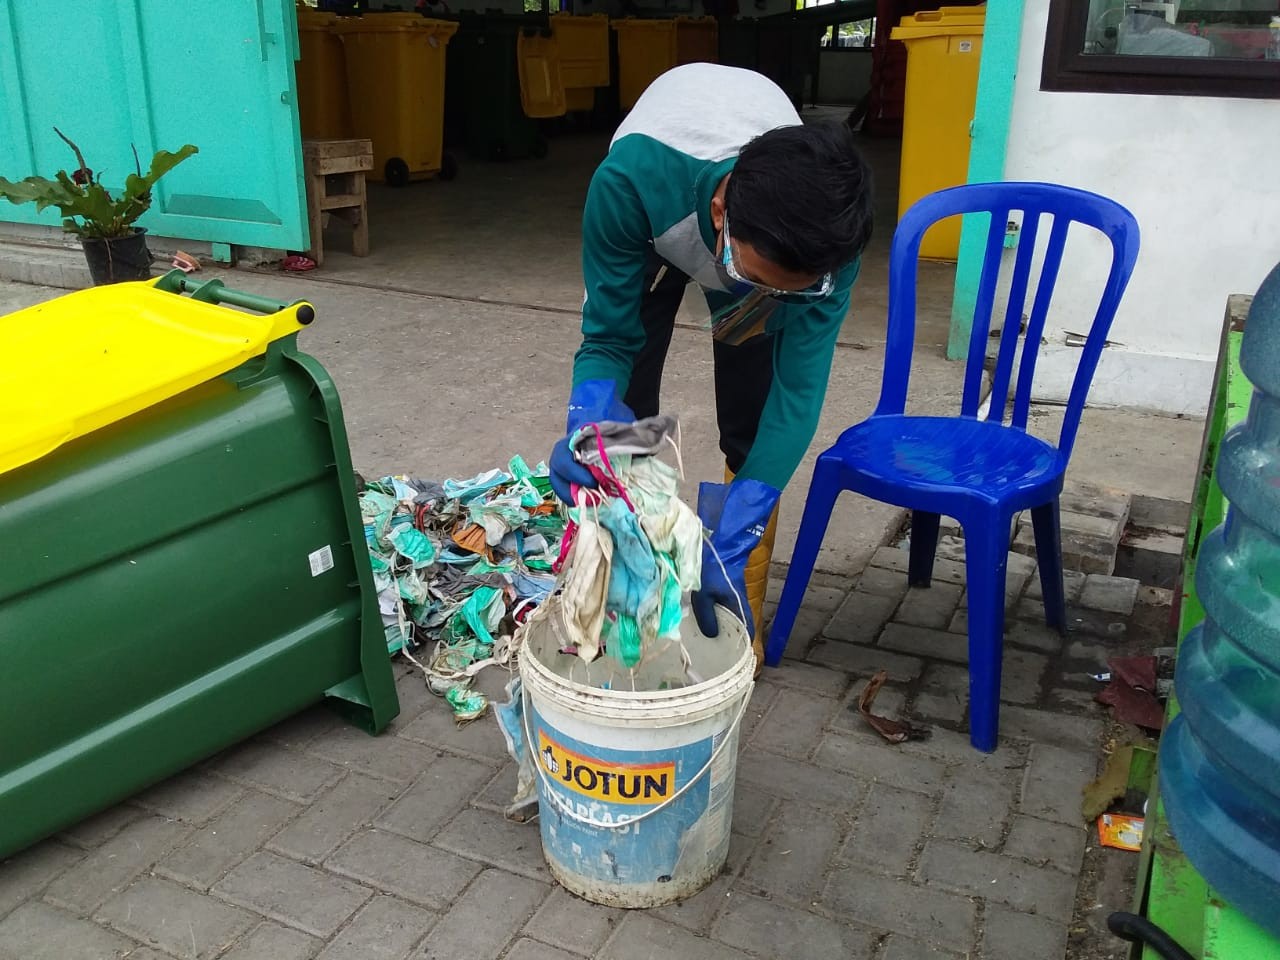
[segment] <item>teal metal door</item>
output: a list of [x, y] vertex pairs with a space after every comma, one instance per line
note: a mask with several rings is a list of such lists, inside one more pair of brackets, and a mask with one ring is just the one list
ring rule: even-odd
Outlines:
[[[140, 223], [157, 235], [283, 249], [305, 249], [309, 246], [294, 67], [298, 44], [293, 0], [239, 0], [205, 3], [164, 0], [0, 0], [0, 175], [13, 179], [74, 169], [74, 156], [53, 131], [55, 125], [79, 145], [88, 164], [109, 188], [118, 187], [134, 168], [133, 146], [145, 166], [154, 151], [194, 143], [201, 152], [174, 170], [158, 186], [152, 208]], [[33, 206], [16, 206], [0, 201], [0, 220], [58, 225], [56, 209], [37, 215]]]

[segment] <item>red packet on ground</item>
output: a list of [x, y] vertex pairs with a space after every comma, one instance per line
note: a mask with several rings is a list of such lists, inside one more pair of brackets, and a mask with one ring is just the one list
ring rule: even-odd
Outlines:
[[1123, 814], [1103, 814], [1097, 821], [1100, 842], [1102, 846], [1137, 852], [1141, 850], [1144, 828], [1144, 818]]

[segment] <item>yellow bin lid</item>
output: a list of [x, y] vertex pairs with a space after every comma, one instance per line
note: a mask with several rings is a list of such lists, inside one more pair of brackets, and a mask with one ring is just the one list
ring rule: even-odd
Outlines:
[[960, 34], [971, 35], [981, 35], [985, 24], [986, 4], [974, 6], [952, 6], [930, 11], [923, 11], [902, 18], [899, 24], [891, 30], [890, 38], [896, 40], [924, 39], [928, 37]]
[[452, 36], [459, 27], [456, 22], [426, 18], [414, 13], [373, 13], [357, 17], [338, 17], [332, 27], [336, 33], [380, 33], [431, 30], [437, 34]]
[[615, 30], [638, 30], [671, 31], [675, 29], [675, 19], [656, 19], [627, 17], [619, 19], [610, 18], [610, 27]]
[[299, 6], [296, 10], [297, 23], [300, 30], [328, 30], [335, 21], [339, 19], [337, 14], [318, 11], [306, 6]]
[[250, 314], [156, 289], [153, 281], [110, 285], [73, 293], [0, 317], [0, 475], [41, 458], [62, 444], [130, 416], [229, 371], [255, 356], [262, 355], [270, 342], [300, 330], [299, 310], [313, 308], [301, 302], [269, 316]]

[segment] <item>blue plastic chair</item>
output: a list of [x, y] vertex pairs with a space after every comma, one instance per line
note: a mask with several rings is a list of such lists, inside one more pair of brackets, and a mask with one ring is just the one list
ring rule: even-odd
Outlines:
[[[767, 646], [766, 663], [777, 665], [787, 644], [837, 498], [845, 489], [912, 510], [908, 580], [911, 585], [930, 585], [941, 514], [957, 519], [965, 531], [969, 608], [970, 733], [972, 746], [990, 753], [997, 745], [1007, 559], [1011, 521], [1020, 510], [1031, 510], [1047, 623], [1062, 632], [1066, 624], [1059, 521], [1059, 495], [1087, 392], [1138, 253], [1139, 229], [1131, 213], [1113, 201], [1081, 190], [1051, 184], [1006, 182], [955, 187], [924, 197], [901, 218], [892, 242], [887, 348], [881, 396], [872, 417], [845, 432], [817, 461], [796, 545]], [[915, 328], [917, 263], [922, 236], [933, 223], [956, 214], [991, 214], [959, 417], [907, 416], [905, 410]], [[1079, 360], [1057, 446], [1026, 433], [1035, 363], [1069, 228], [1073, 221], [1095, 228], [1111, 240], [1112, 262], [1101, 300]], [[979, 418], [984, 364], [1007, 224], [1015, 211], [1023, 217], [986, 417]], [[1019, 363], [1010, 424], [1004, 424], [1024, 310], [1030, 292], [1033, 296]], [[1037, 238], [1043, 215], [1051, 225], [1036, 290], [1029, 291]]]

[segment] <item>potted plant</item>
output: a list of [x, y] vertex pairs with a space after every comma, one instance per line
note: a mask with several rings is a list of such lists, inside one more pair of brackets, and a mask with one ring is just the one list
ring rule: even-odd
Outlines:
[[55, 205], [63, 216], [63, 229], [79, 237], [94, 283], [98, 285], [133, 280], [149, 280], [152, 257], [146, 245], [145, 228], [134, 226], [137, 219], [150, 208], [153, 186], [164, 175], [188, 157], [198, 152], [196, 147], [188, 144], [173, 152], [161, 150], [156, 153], [146, 174], [142, 173], [135, 147], [134, 154], [136, 173], [128, 175], [123, 189], [114, 198], [86, 163], [78, 146], [55, 127], [55, 132], [74, 152], [78, 166], [71, 174], [60, 169], [53, 180], [33, 176], [16, 183], [0, 177], [0, 195], [17, 204], [34, 202], [38, 211]]

